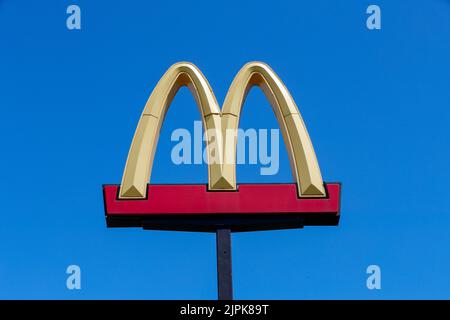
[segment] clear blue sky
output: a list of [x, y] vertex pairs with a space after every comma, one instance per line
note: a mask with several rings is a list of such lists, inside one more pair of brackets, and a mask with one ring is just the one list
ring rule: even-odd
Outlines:
[[[25, 2], [0, 0], [0, 169], [0, 298], [80, 298], [216, 299], [215, 235], [211, 234], [106, 228], [101, 187], [103, 183], [119, 183], [134, 130], [144, 105], [158, 79], [172, 63], [184, 60], [196, 63], [207, 76], [221, 104], [234, 75], [248, 60], [266, 61], [281, 76], [299, 106], [313, 142], [325, 181], [343, 182], [342, 215], [339, 227], [313, 227], [297, 230], [233, 234], [233, 265], [235, 297], [239, 299], [388, 298], [450, 298], [450, 198], [449, 193], [450, 167], [450, 1], [358, 1], [148, 1], [67, 1]], [[170, 162], [171, 130], [180, 127], [190, 128], [199, 115], [189, 91], [183, 88], [174, 101], [165, 122], [155, 160], [152, 181], [156, 183], [207, 183], [206, 165], [176, 167]], [[245, 105], [241, 127], [278, 128], [267, 101], [258, 89], [252, 90]], [[238, 166], [239, 182], [293, 182], [285, 149], [281, 148], [281, 167], [278, 175], [261, 177], [257, 166]], [[69, 31], [66, 27], [66, 7], [72, 3], [82, 7], [82, 30]], [[82, 269], [82, 290], [66, 290], [66, 266], [77, 263]], [[378, 4], [382, 11], [382, 30], [372, 32], [366, 28], [367, 5]], [[366, 267], [374, 263], [382, 268], [382, 290], [366, 289]]]

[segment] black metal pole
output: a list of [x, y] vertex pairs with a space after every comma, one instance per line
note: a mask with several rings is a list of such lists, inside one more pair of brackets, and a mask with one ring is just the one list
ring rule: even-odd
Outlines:
[[231, 229], [217, 229], [216, 232], [217, 263], [218, 296], [218, 300], [233, 300], [232, 279], [232, 272], [231, 249]]

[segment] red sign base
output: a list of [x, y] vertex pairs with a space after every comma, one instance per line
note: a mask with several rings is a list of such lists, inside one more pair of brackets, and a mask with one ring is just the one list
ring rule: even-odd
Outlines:
[[337, 183], [326, 183], [325, 188], [328, 195], [324, 198], [298, 198], [297, 193], [297, 184], [240, 184], [237, 191], [208, 191], [206, 185], [148, 185], [147, 198], [143, 199], [118, 199], [120, 185], [103, 185], [106, 218], [108, 227], [141, 227], [145, 229], [166, 230], [201, 231], [213, 232], [221, 228], [228, 228], [232, 231], [249, 231], [279, 229], [297, 228], [309, 225], [337, 225], [339, 220], [341, 184]]

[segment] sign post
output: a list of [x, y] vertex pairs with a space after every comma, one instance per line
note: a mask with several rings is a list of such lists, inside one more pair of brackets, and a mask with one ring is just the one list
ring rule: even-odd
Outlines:
[[[247, 64], [238, 72], [231, 85], [221, 111], [206, 79], [197, 67], [189, 63], [176, 63], [163, 75], [151, 95], [140, 118], [130, 149], [120, 185], [103, 185], [103, 192], [107, 227], [141, 227], [148, 230], [216, 232], [218, 299], [223, 300], [233, 299], [231, 251], [231, 232], [300, 228], [306, 226], [336, 226], [339, 222], [341, 183], [324, 183], [313, 147], [304, 123], [293, 99], [279, 77], [265, 63], [253, 62]], [[151, 169], [160, 131], [168, 108], [177, 91], [182, 86], [189, 86], [195, 94], [205, 128], [208, 162], [208, 184], [184, 184], [160, 185], [150, 184]], [[260, 86], [271, 104], [285, 139], [295, 183], [269, 184], [236, 184], [236, 143], [240, 113], [248, 90], [255, 85]]]
[[217, 263], [217, 270], [218, 292], [218, 300], [233, 300], [232, 277], [232, 268], [231, 245], [231, 230], [226, 228], [221, 228], [216, 230], [216, 241]]

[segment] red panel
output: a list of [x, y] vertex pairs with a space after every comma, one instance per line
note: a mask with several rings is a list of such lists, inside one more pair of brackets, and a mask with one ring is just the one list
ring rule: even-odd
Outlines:
[[238, 186], [238, 191], [208, 191], [206, 185], [148, 185], [148, 198], [140, 200], [121, 200], [117, 198], [119, 185], [104, 185], [105, 208], [108, 216], [138, 215], [185, 214], [189, 215], [216, 214], [261, 214], [316, 213], [339, 214], [340, 200], [340, 184], [336, 183], [325, 184], [327, 191], [327, 198], [298, 198], [296, 184], [242, 184]]

